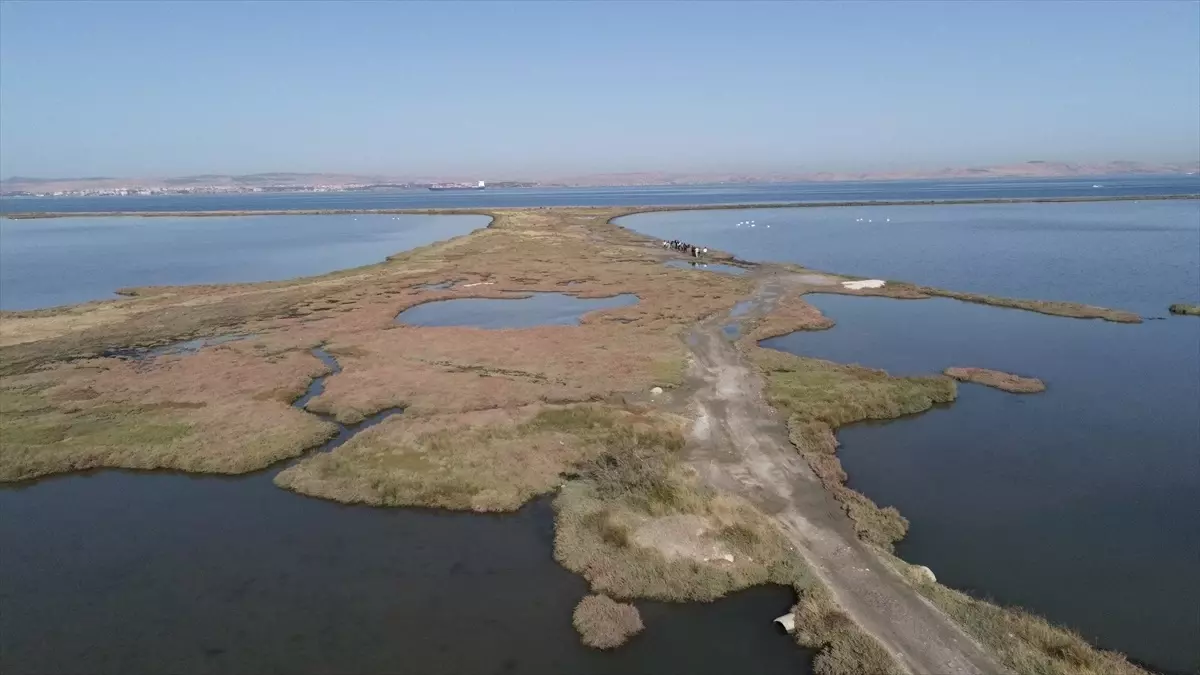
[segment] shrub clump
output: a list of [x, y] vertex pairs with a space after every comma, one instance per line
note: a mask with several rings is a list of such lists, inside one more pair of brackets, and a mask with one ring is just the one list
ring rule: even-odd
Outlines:
[[619, 603], [603, 595], [591, 595], [584, 598], [576, 607], [573, 614], [573, 624], [580, 635], [584, 644], [597, 649], [611, 649], [622, 645], [631, 637], [642, 631], [644, 627], [637, 609], [632, 604]]

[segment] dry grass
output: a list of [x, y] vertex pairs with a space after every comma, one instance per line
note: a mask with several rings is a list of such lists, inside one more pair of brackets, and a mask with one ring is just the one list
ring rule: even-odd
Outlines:
[[1121, 323], [1142, 323], [1142, 318], [1135, 313], [1126, 311], [1068, 302], [1005, 298], [980, 294], [954, 291], [922, 286], [918, 288], [923, 294], [952, 298], [962, 301], [1030, 311], [1050, 315], [1073, 318], [1096, 319]]
[[1025, 377], [990, 369], [970, 367], [952, 367], [944, 370], [944, 374], [959, 381], [971, 382], [988, 386], [1012, 393], [1036, 393], [1045, 391], [1046, 385], [1038, 378]]
[[579, 633], [584, 644], [597, 649], [610, 649], [623, 645], [629, 638], [643, 630], [643, 625], [637, 609], [632, 605], [617, 602], [603, 595], [590, 595], [580, 601], [573, 613], [573, 624]]
[[851, 618], [838, 608], [829, 593], [824, 588], [816, 587], [803, 592], [798, 603], [792, 610], [796, 624], [795, 638], [799, 645], [819, 651], [813, 662], [813, 672], [817, 675], [901, 675], [905, 672], [897, 666], [894, 660], [879, 643], [860, 629]]
[[711, 601], [737, 589], [769, 582], [805, 587], [811, 582], [805, 566], [771, 521], [744, 501], [717, 495], [701, 485], [679, 465], [678, 454], [684, 442], [681, 433], [669, 421], [660, 420], [639, 430], [620, 423], [603, 432], [605, 453], [589, 458], [581, 468], [579, 478], [565, 485], [555, 501], [556, 519], [555, 559], [586, 578], [594, 591], [620, 598], [648, 598], [678, 601]]
[[632, 433], [645, 426], [636, 415], [619, 410], [585, 406], [569, 408], [494, 410], [421, 419], [395, 418], [364, 432], [331, 453], [314, 455], [281, 472], [275, 479], [277, 485], [309, 495], [345, 502], [389, 506], [410, 505], [476, 511], [513, 511], [533, 497], [556, 489], [564, 480], [563, 475], [587, 459], [600, 456], [626, 427]]
[[333, 435], [333, 426], [287, 405], [303, 392], [311, 378], [326, 372], [324, 365], [303, 350], [275, 353], [242, 343], [203, 350], [192, 357], [163, 357], [143, 363], [114, 358], [94, 359], [50, 367], [36, 373], [0, 379], [0, 481], [15, 481], [58, 472], [104, 467], [180, 470], [231, 474], [256, 470], [281, 459], [293, 456]]
[[[287, 351], [326, 342], [346, 368], [308, 408], [352, 423], [388, 407], [407, 406], [408, 418], [492, 409], [605, 400], [627, 392], [679, 385], [687, 354], [678, 335], [702, 316], [729, 308], [751, 287], [749, 280], [663, 268], [662, 252], [642, 238], [606, 222], [616, 211], [600, 209], [498, 212], [487, 230], [395, 255], [388, 262], [311, 278], [260, 284], [135, 289], [129, 298], [68, 308], [3, 314], [4, 346], [0, 346], [0, 389], [25, 390], [30, 377], [43, 382], [47, 392], [68, 386], [100, 392], [93, 402], [63, 406], [30, 392], [42, 412], [3, 410], [5, 430], [57, 441], [43, 444], [6, 443], [0, 462], [8, 479], [95, 466], [128, 466], [230, 472], [249, 470], [297, 453], [330, 433], [329, 426], [286, 406], [323, 367], [305, 353]], [[394, 316], [407, 307], [436, 299], [462, 297], [512, 297], [512, 293], [565, 290], [584, 298], [633, 293], [640, 297], [638, 305], [588, 314], [581, 326], [504, 331], [396, 326]], [[152, 345], [222, 333], [258, 334], [257, 340], [202, 351], [196, 355], [135, 366], [119, 359], [94, 358], [110, 349]], [[135, 428], [160, 429], [173, 424], [171, 442], [139, 441]], [[69, 431], [94, 427], [97, 419], [129, 442]], [[459, 282], [447, 291], [420, 286], [445, 279]]]
[[760, 341], [797, 331], [824, 330], [832, 327], [835, 323], [825, 316], [816, 308], [803, 299], [804, 289], [783, 296], [768, 314], [755, 321], [753, 327], [742, 339], [744, 344], [753, 345]]

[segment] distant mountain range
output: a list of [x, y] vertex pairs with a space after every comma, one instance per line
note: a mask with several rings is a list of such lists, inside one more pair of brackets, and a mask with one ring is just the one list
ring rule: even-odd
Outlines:
[[843, 181], [983, 178], [1095, 177], [1113, 175], [1157, 175], [1195, 173], [1200, 171], [1200, 162], [1182, 163], [1150, 163], [1130, 161], [1115, 161], [1100, 163], [1074, 163], [1034, 160], [1019, 164], [927, 170], [908, 170], [849, 172], [777, 172], [720, 174], [708, 173], [628, 173], [590, 174], [554, 180], [553, 184], [575, 186], [607, 186], [719, 183], [824, 182]]
[[935, 179], [980, 178], [1017, 178], [1194, 173], [1200, 171], [1200, 162], [1182, 163], [1150, 163], [1130, 161], [1116, 161], [1100, 163], [1074, 163], [1034, 160], [1018, 164], [929, 170], [842, 172], [689, 173], [679, 172], [599, 173], [532, 181], [495, 181], [486, 176], [448, 176], [399, 178], [394, 176], [376, 175], [280, 172], [240, 175], [210, 174], [165, 178], [121, 178], [115, 177], [39, 178], [15, 176], [0, 181], [0, 193], [102, 192], [137, 189], [168, 192], [197, 190], [236, 191], [315, 188], [421, 187], [440, 182], [487, 179], [490, 186], [633, 186], [682, 184]]

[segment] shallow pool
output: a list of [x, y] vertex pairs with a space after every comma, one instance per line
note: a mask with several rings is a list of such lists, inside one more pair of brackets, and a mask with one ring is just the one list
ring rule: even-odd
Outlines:
[[396, 317], [397, 322], [420, 326], [460, 326], [490, 329], [523, 328], [544, 325], [577, 325], [584, 314], [593, 311], [633, 305], [639, 301], [636, 295], [624, 294], [606, 298], [584, 299], [561, 293], [532, 293], [529, 298], [508, 299], [461, 298], [429, 302], [405, 310]]

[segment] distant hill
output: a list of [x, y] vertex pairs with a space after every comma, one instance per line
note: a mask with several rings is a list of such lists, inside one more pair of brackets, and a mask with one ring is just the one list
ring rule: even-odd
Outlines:
[[1091, 177], [1113, 175], [1145, 175], [1178, 174], [1200, 171], [1200, 162], [1186, 163], [1148, 163], [1122, 160], [1102, 163], [1074, 163], [1032, 160], [1021, 164], [917, 170], [852, 172], [778, 172], [718, 174], [714, 173], [682, 173], [660, 172], [589, 174], [556, 179], [553, 184], [568, 186], [606, 186], [717, 183], [823, 182], [842, 181], [977, 178], [1016, 178]]

